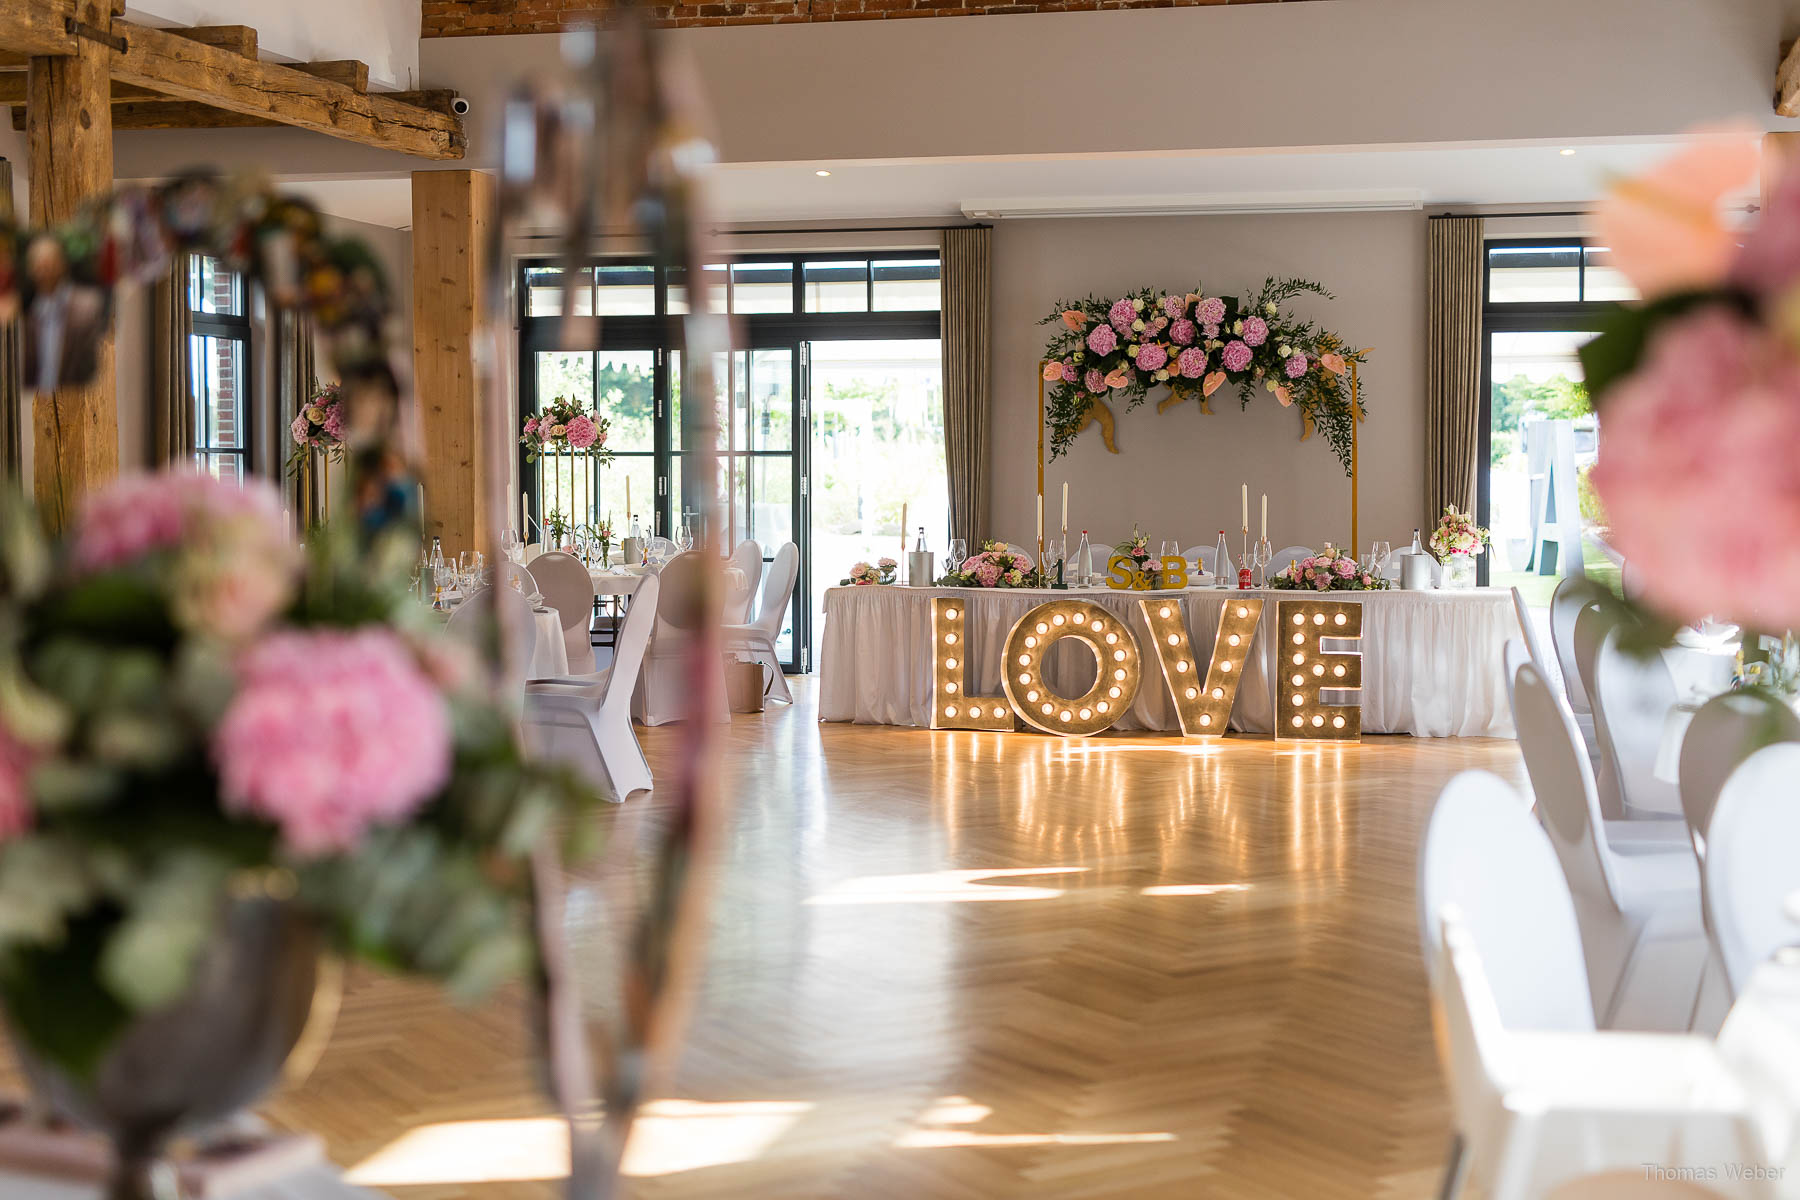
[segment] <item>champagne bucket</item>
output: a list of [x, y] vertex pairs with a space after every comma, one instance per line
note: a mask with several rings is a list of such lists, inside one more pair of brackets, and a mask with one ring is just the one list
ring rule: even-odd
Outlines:
[[644, 562], [644, 539], [627, 537], [621, 541], [621, 557], [623, 565], [638, 565]]
[[1426, 554], [1405, 553], [1401, 557], [1401, 577], [1400, 581], [1402, 590], [1431, 590], [1433, 583], [1432, 559]]
[[907, 586], [926, 587], [931, 586], [934, 580], [934, 554], [928, 551], [910, 551], [907, 556], [908, 563]]

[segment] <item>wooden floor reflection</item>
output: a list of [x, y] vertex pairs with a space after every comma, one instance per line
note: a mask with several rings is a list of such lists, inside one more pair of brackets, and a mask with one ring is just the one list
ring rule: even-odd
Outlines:
[[[1514, 742], [1377, 738], [1343, 748], [1293, 748], [1257, 738], [1205, 745], [1163, 735], [1088, 739], [817, 725], [810, 684], [796, 708], [734, 718], [728, 734], [737, 805], [705, 983], [680, 1071], [633, 1152], [637, 1197], [848, 1197], [856, 1200], [1023, 1197], [1401, 1198], [1431, 1196], [1449, 1127], [1431, 1041], [1413, 900], [1414, 853], [1431, 800], [1448, 777], [1474, 766], [1522, 779]], [[427, 987], [356, 974], [331, 1045], [311, 1079], [268, 1105], [274, 1120], [323, 1133], [336, 1159], [398, 1197], [552, 1197], [556, 1137], [533, 1077], [516, 993], [469, 1012], [449, 1008]], [[669, 767], [675, 735], [666, 728], [643, 735], [654, 768]], [[613, 819], [637, 835], [660, 815], [652, 798]]]

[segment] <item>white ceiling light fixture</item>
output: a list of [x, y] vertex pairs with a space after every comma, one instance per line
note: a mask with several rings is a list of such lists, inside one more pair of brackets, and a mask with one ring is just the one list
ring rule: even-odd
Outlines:
[[1576, 153], [1576, 149], [1572, 147], [1565, 147], [1560, 150], [1559, 154], [1564, 157], [1573, 157]]
[[1393, 211], [1415, 211], [1423, 208], [1423, 196], [1417, 188], [1331, 190], [1251, 193], [1177, 194], [1067, 197], [1028, 197], [964, 200], [960, 210], [970, 219], [995, 220], [1013, 218], [1063, 218], [1125, 216], [1207, 215]]
[[832, 172], [830, 170], [820, 169], [814, 172], [815, 175], [822, 178], [831, 176]]

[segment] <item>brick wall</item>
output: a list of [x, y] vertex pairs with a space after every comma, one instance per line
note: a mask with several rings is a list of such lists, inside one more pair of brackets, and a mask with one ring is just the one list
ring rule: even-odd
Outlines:
[[[684, 27], [945, 16], [1005, 14], [1132, 8], [1157, 8], [1229, 3], [1280, 2], [1276, 0], [1032, 0], [1020, 3], [977, 0], [724, 0], [720, 2], [657, 4], [650, 8], [658, 25]], [[606, 8], [590, 0], [422, 0], [422, 37], [554, 33], [566, 25], [596, 18]]]

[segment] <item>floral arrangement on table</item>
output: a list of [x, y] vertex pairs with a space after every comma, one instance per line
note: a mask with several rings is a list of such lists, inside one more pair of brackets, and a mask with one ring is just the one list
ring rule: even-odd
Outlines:
[[345, 433], [341, 386], [335, 382], [321, 385], [314, 379], [307, 403], [289, 425], [294, 448], [286, 462], [289, 475], [297, 475], [310, 463], [315, 452], [324, 452], [331, 461], [342, 461]]
[[608, 564], [610, 559], [610, 551], [615, 538], [614, 528], [609, 516], [583, 527], [582, 533], [586, 540], [599, 546], [602, 565]]
[[893, 585], [896, 581], [897, 561], [890, 557], [880, 557], [874, 565], [863, 560], [852, 565], [846, 578], [840, 580], [840, 586]]
[[475, 659], [407, 594], [407, 565], [417, 543], [399, 532], [361, 552], [330, 532], [314, 531], [304, 557], [284, 527], [278, 493], [253, 480], [240, 487], [195, 473], [127, 477], [88, 497], [60, 541], [46, 535], [24, 500], [0, 498], [0, 995], [11, 1031], [58, 1068], [84, 1080], [133, 1021], [185, 994], [199, 956], [214, 941], [231, 897], [291, 902], [341, 951], [383, 966], [442, 978], [460, 995], [480, 994], [532, 962], [528, 856], [546, 828], [581, 829], [582, 788], [519, 757], [508, 714], [490, 700]]
[[1288, 312], [1287, 304], [1302, 293], [1331, 298], [1321, 285], [1307, 280], [1268, 278], [1257, 295], [1241, 299], [1206, 295], [1198, 289], [1182, 295], [1146, 289], [1112, 300], [1093, 297], [1065, 303], [1039, 323], [1059, 326], [1045, 347], [1043, 377], [1051, 385], [1046, 404], [1052, 458], [1059, 457], [1087, 424], [1099, 420], [1110, 430], [1109, 400], [1124, 400], [1127, 410], [1143, 403], [1152, 387], [1167, 386], [1172, 392], [1158, 410], [1192, 396], [1210, 413], [1209, 397], [1229, 383], [1245, 406], [1261, 392], [1301, 412], [1308, 433], [1319, 428], [1348, 472], [1353, 423], [1363, 415], [1360, 400], [1353, 404], [1349, 384], [1349, 363], [1365, 361], [1365, 351], [1347, 349], [1344, 339]]
[[1622, 308], [1580, 352], [1587, 385], [1600, 417], [1599, 456], [1590, 478], [1609, 518], [1608, 542], [1637, 570], [1639, 611], [1651, 639], [1671, 639], [1677, 626], [1711, 617], [1755, 632], [1800, 628], [1800, 413], [1800, 169], [1788, 162], [1766, 197], [1759, 221], [1747, 235], [1725, 216], [1725, 203], [1754, 184], [1765, 165], [1754, 130], [1711, 130], [1646, 174], [1614, 184], [1597, 212], [1598, 231], [1618, 267], [1642, 293], [1643, 303]]
[[568, 543], [573, 527], [568, 517], [562, 513], [560, 509], [553, 509], [544, 515], [542, 529], [549, 539], [548, 544], [550, 549], [561, 549]]
[[1135, 525], [1131, 536], [1113, 547], [1113, 555], [1130, 558], [1134, 571], [1143, 573], [1151, 589], [1160, 589], [1162, 581], [1162, 566], [1160, 558], [1152, 555], [1148, 548], [1148, 536]]
[[1027, 556], [1013, 552], [1001, 543], [987, 540], [979, 551], [937, 580], [937, 586], [996, 588], [1040, 587], [1045, 585], [1044, 577]]
[[1296, 560], [1269, 578], [1267, 586], [1273, 589], [1325, 591], [1364, 591], [1389, 589], [1390, 582], [1364, 570], [1351, 555], [1341, 550], [1329, 547], [1318, 554]]
[[1428, 548], [1441, 563], [1450, 563], [1455, 556], [1473, 557], [1481, 554], [1490, 541], [1489, 529], [1476, 525], [1471, 514], [1461, 511], [1453, 504], [1447, 506], [1428, 540]]
[[526, 418], [520, 441], [526, 448], [526, 462], [531, 463], [547, 455], [574, 455], [598, 459], [603, 465], [612, 461], [612, 452], [605, 446], [611, 424], [604, 418], [585, 410], [577, 401], [559, 395], [539, 412]]

